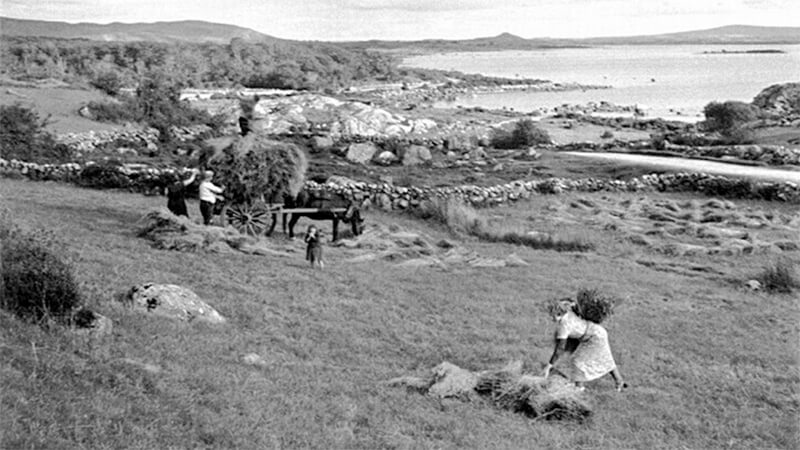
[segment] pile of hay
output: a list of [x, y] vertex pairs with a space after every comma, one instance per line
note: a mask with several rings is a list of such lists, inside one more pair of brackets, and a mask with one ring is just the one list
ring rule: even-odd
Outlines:
[[296, 196], [303, 186], [308, 165], [305, 153], [295, 144], [272, 140], [264, 134], [250, 133], [237, 139], [222, 151], [203, 158], [202, 164], [215, 171], [226, 189], [225, 196], [235, 204], [250, 203], [261, 198], [270, 203], [278, 203], [283, 201], [284, 196]]
[[156, 248], [162, 249], [192, 252], [201, 251], [216, 253], [228, 253], [239, 252], [248, 254], [282, 256], [289, 256], [288, 252], [269, 248], [263, 240], [242, 234], [230, 227], [226, 228], [196, 224], [189, 219], [181, 216], [177, 216], [165, 209], [158, 209], [147, 213], [141, 221], [143, 225], [138, 232], [139, 236], [150, 240]]
[[559, 375], [552, 375], [547, 378], [522, 374], [522, 361], [513, 361], [501, 369], [473, 372], [459, 367], [448, 362], [444, 362], [434, 368], [427, 377], [401, 377], [388, 381], [389, 386], [402, 386], [412, 390], [441, 398], [459, 398], [464, 400], [485, 399], [497, 407], [526, 415], [527, 417], [551, 420], [568, 420], [583, 421], [591, 416], [592, 409], [585, 393], [579, 390], [574, 383]]

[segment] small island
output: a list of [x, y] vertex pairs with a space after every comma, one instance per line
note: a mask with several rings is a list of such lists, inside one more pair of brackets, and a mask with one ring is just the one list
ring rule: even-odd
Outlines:
[[765, 49], [743, 50], [735, 50], [731, 51], [723, 49], [724, 50], [704, 51], [703, 54], [785, 54], [786, 52], [782, 50], [776, 49]]

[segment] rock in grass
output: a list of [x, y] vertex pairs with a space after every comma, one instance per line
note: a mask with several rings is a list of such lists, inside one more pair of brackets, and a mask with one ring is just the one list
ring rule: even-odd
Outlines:
[[168, 284], [155, 284], [150, 283], [132, 287], [125, 298], [132, 303], [135, 308], [147, 313], [188, 322], [196, 320], [214, 324], [226, 323], [226, 319], [213, 308], [197, 296], [193, 291], [180, 286]]

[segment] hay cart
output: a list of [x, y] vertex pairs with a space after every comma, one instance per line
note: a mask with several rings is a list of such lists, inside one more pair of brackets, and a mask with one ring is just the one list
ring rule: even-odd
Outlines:
[[224, 221], [243, 233], [254, 235], [263, 234], [267, 229], [271, 232], [275, 225], [277, 215], [285, 212], [283, 203], [276, 203], [288, 196], [295, 197], [304, 184], [307, 163], [304, 152], [294, 144], [272, 140], [267, 135], [252, 133], [233, 141], [230, 145], [202, 160], [205, 165], [216, 173], [225, 189], [225, 200], [218, 213]]

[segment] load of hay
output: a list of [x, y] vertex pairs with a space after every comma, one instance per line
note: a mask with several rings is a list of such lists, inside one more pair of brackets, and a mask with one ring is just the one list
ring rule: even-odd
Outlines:
[[235, 204], [251, 203], [261, 199], [269, 203], [281, 202], [286, 194], [295, 197], [304, 185], [308, 163], [304, 152], [294, 144], [273, 140], [266, 135], [257, 133], [251, 133], [236, 139], [228, 146], [220, 151], [202, 158], [201, 163], [216, 173], [226, 189], [225, 197]]
[[448, 362], [444, 362], [434, 368], [427, 377], [401, 377], [388, 381], [389, 386], [402, 386], [411, 390], [442, 398], [458, 398], [464, 400], [484, 399], [499, 408], [513, 411], [532, 418], [551, 420], [566, 420], [583, 421], [591, 416], [592, 409], [585, 393], [577, 388], [574, 383], [556, 373], [547, 378], [522, 373], [522, 361], [513, 361], [501, 369], [473, 372], [459, 367]]

